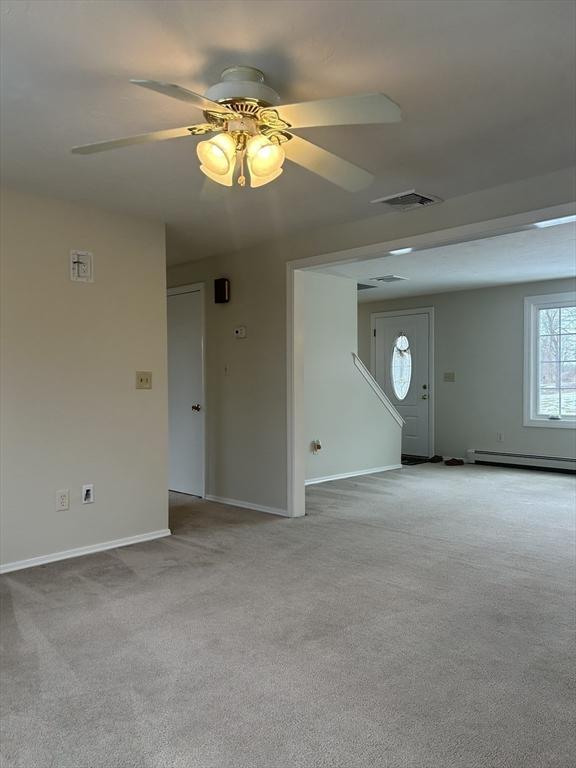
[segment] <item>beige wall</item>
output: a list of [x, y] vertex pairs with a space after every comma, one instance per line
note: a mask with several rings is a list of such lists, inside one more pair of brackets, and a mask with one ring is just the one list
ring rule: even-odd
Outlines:
[[[1, 306], [2, 355], [1, 359], [2, 563], [9, 563], [167, 528], [166, 432], [166, 335], [164, 225], [55, 200], [4, 190], [1, 196]], [[96, 282], [89, 284], [69, 281], [69, 251], [75, 248], [94, 252]], [[153, 390], [135, 391], [135, 370], [153, 371]], [[55, 491], [70, 488], [70, 511], [55, 511]], [[81, 485], [93, 481], [96, 502], [87, 506], [80, 503]]]
[[[301, 272], [304, 297], [305, 328], [304, 353], [305, 442], [307, 480], [400, 465], [401, 453], [401, 428], [360, 373], [353, 361], [352, 353], [356, 352], [357, 336], [357, 290], [355, 281], [314, 272]], [[313, 439], [320, 439], [323, 448], [316, 455], [311, 451], [310, 444]]]
[[[363, 303], [358, 306], [358, 353], [369, 368], [371, 343], [370, 314], [375, 312], [431, 306], [435, 307], [435, 414], [436, 430], [435, 451], [442, 455], [464, 457], [469, 448], [573, 457], [576, 447], [575, 430], [523, 426], [523, 403], [524, 297], [573, 290], [575, 286], [574, 280], [555, 280], [543, 282], [424, 296], [380, 302]], [[444, 371], [455, 371], [455, 383], [443, 382]], [[503, 442], [497, 441], [497, 432], [503, 433]]]
[[[201, 281], [207, 281], [206, 333], [207, 429], [209, 469], [207, 485], [210, 494], [285, 510], [287, 504], [286, 407], [286, 262], [336, 251], [384, 242], [570, 202], [574, 199], [574, 170], [567, 170], [467, 195], [412, 213], [377, 216], [347, 224], [307, 232], [285, 239], [280, 231], [275, 241], [225, 255], [212, 257], [176, 266], [168, 270], [168, 284], [174, 286]], [[231, 303], [216, 306], [212, 300], [212, 279], [222, 276], [231, 278]], [[248, 325], [248, 339], [234, 339], [233, 328], [239, 324]], [[228, 226], [222, 207], [222, 226]], [[226, 362], [230, 365], [228, 376], [224, 370]], [[187, 254], [177, 253], [175, 257], [183, 259]]]
[[[169, 286], [203, 281], [207, 282], [206, 301], [206, 345], [205, 349], [206, 383], [205, 406], [207, 453], [206, 494], [263, 506], [282, 512], [286, 510], [286, 343], [285, 268], [271, 250], [260, 250], [239, 261], [235, 255], [205, 259], [168, 272]], [[231, 300], [229, 304], [214, 304], [212, 279], [228, 275], [231, 279]], [[238, 325], [247, 325], [247, 339], [234, 338], [233, 330]]]

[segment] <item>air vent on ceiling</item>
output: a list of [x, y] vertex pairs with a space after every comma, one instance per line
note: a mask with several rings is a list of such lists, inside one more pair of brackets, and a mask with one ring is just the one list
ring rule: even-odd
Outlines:
[[408, 190], [408, 191], [385, 197], [376, 199], [371, 201], [372, 204], [381, 204], [389, 211], [399, 211], [403, 212], [418, 209], [442, 202], [441, 198], [431, 195], [425, 195], [420, 193], [415, 190]]
[[368, 284], [358, 283], [357, 286], [357, 290], [360, 291], [374, 288], [377, 286]]
[[392, 283], [393, 282], [408, 280], [409, 278], [395, 275], [386, 275], [375, 278], [371, 278], [374, 280], [380, 282]]

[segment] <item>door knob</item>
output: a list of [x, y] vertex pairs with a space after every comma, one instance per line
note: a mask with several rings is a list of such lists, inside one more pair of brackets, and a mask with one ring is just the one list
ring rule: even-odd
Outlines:
[[191, 408], [194, 411], [199, 412], [201, 409], [201, 405], [199, 404], [194, 404], [196, 405], [192, 405]]

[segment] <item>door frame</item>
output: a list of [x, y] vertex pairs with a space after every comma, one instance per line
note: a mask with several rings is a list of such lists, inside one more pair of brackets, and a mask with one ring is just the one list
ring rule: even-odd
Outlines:
[[375, 325], [377, 319], [396, 316], [422, 314], [428, 315], [428, 345], [429, 392], [428, 435], [428, 444], [429, 458], [435, 454], [435, 390], [436, 386], [434, 345], [435, 339], [435, 311], [433, 306], [419, 308], [401, 309], [370, 313], [371, 350], [370, 355], [370, 371], [375, 377], [376, 346]]
[[206, 325], [205, 310], [205, 282], [199, 282], [173, 287], [167, 289], [167, 298], [174, 295], [189, 293], [200, 293], [200, 322], [201, 356], [201, 396], [202, 406], [204, 413], [202, 424], [202, 442], [201, 459], [202, 463], [201, 474], [201, 498], [206, 498], [207, 472], [207, 443], [206, 439], [207, 427], [206, 384], [205, 345], [205, 329]]

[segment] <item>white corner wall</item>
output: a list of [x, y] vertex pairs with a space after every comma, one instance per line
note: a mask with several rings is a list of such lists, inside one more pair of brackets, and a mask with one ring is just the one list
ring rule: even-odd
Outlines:
[[[166, 533], [168, 522], [167, 495], [166, 312], [164, 225], [74, 204], [3, 189], [1, 197], [1, 537], [1, 561], [4, 565], [35, 558], [47, 558], [73, 549], [90, 548], [121, 539]], [[95, 283], [69, 281], [69, 251], [74, 248], [94, 252]], [[135, 371], [153, 371], [153, 390], [135, 390]], [[55, 496], [58, 489], [70, 489], [70, 511], [55, 511]], [[81, 505], [81, 485], [95, 483], [95, 504]]]
[[[399, 467], [401, 462], [401, 428], [356, 367], [351, 354], [357, 350], [357, 290], [355, 281], [314, 272], [301, 272], [299, 276], [304, 308], [304, 381], [305, 425], [306, 481], [310, 482], [341, 475], [355, 473], [360, 474], [381, 469]], [[315, 455], [311, 450], [311, 442], [316, 439], [321, 440], [322, 450]]]
[[[358, 304], [358, 348], [361, 359], [370, 367], [371, 332], [370, 313], [433, 306], [435, 311], [435, 452], [447, 456], [466, 457], [466, 449], [474, 449], [568, 457], [576, 456], [576, 430], [523, 426], [524, 320], [524, 297], [529, 296], [574, 290], [575, 281], [567, 279], [505, 286]], [[455, 382], [445, 382], [442, 375], [447, 371], [455, 373]], [[502, 441], [498, 441], [497, 433], [504, 435]]]

